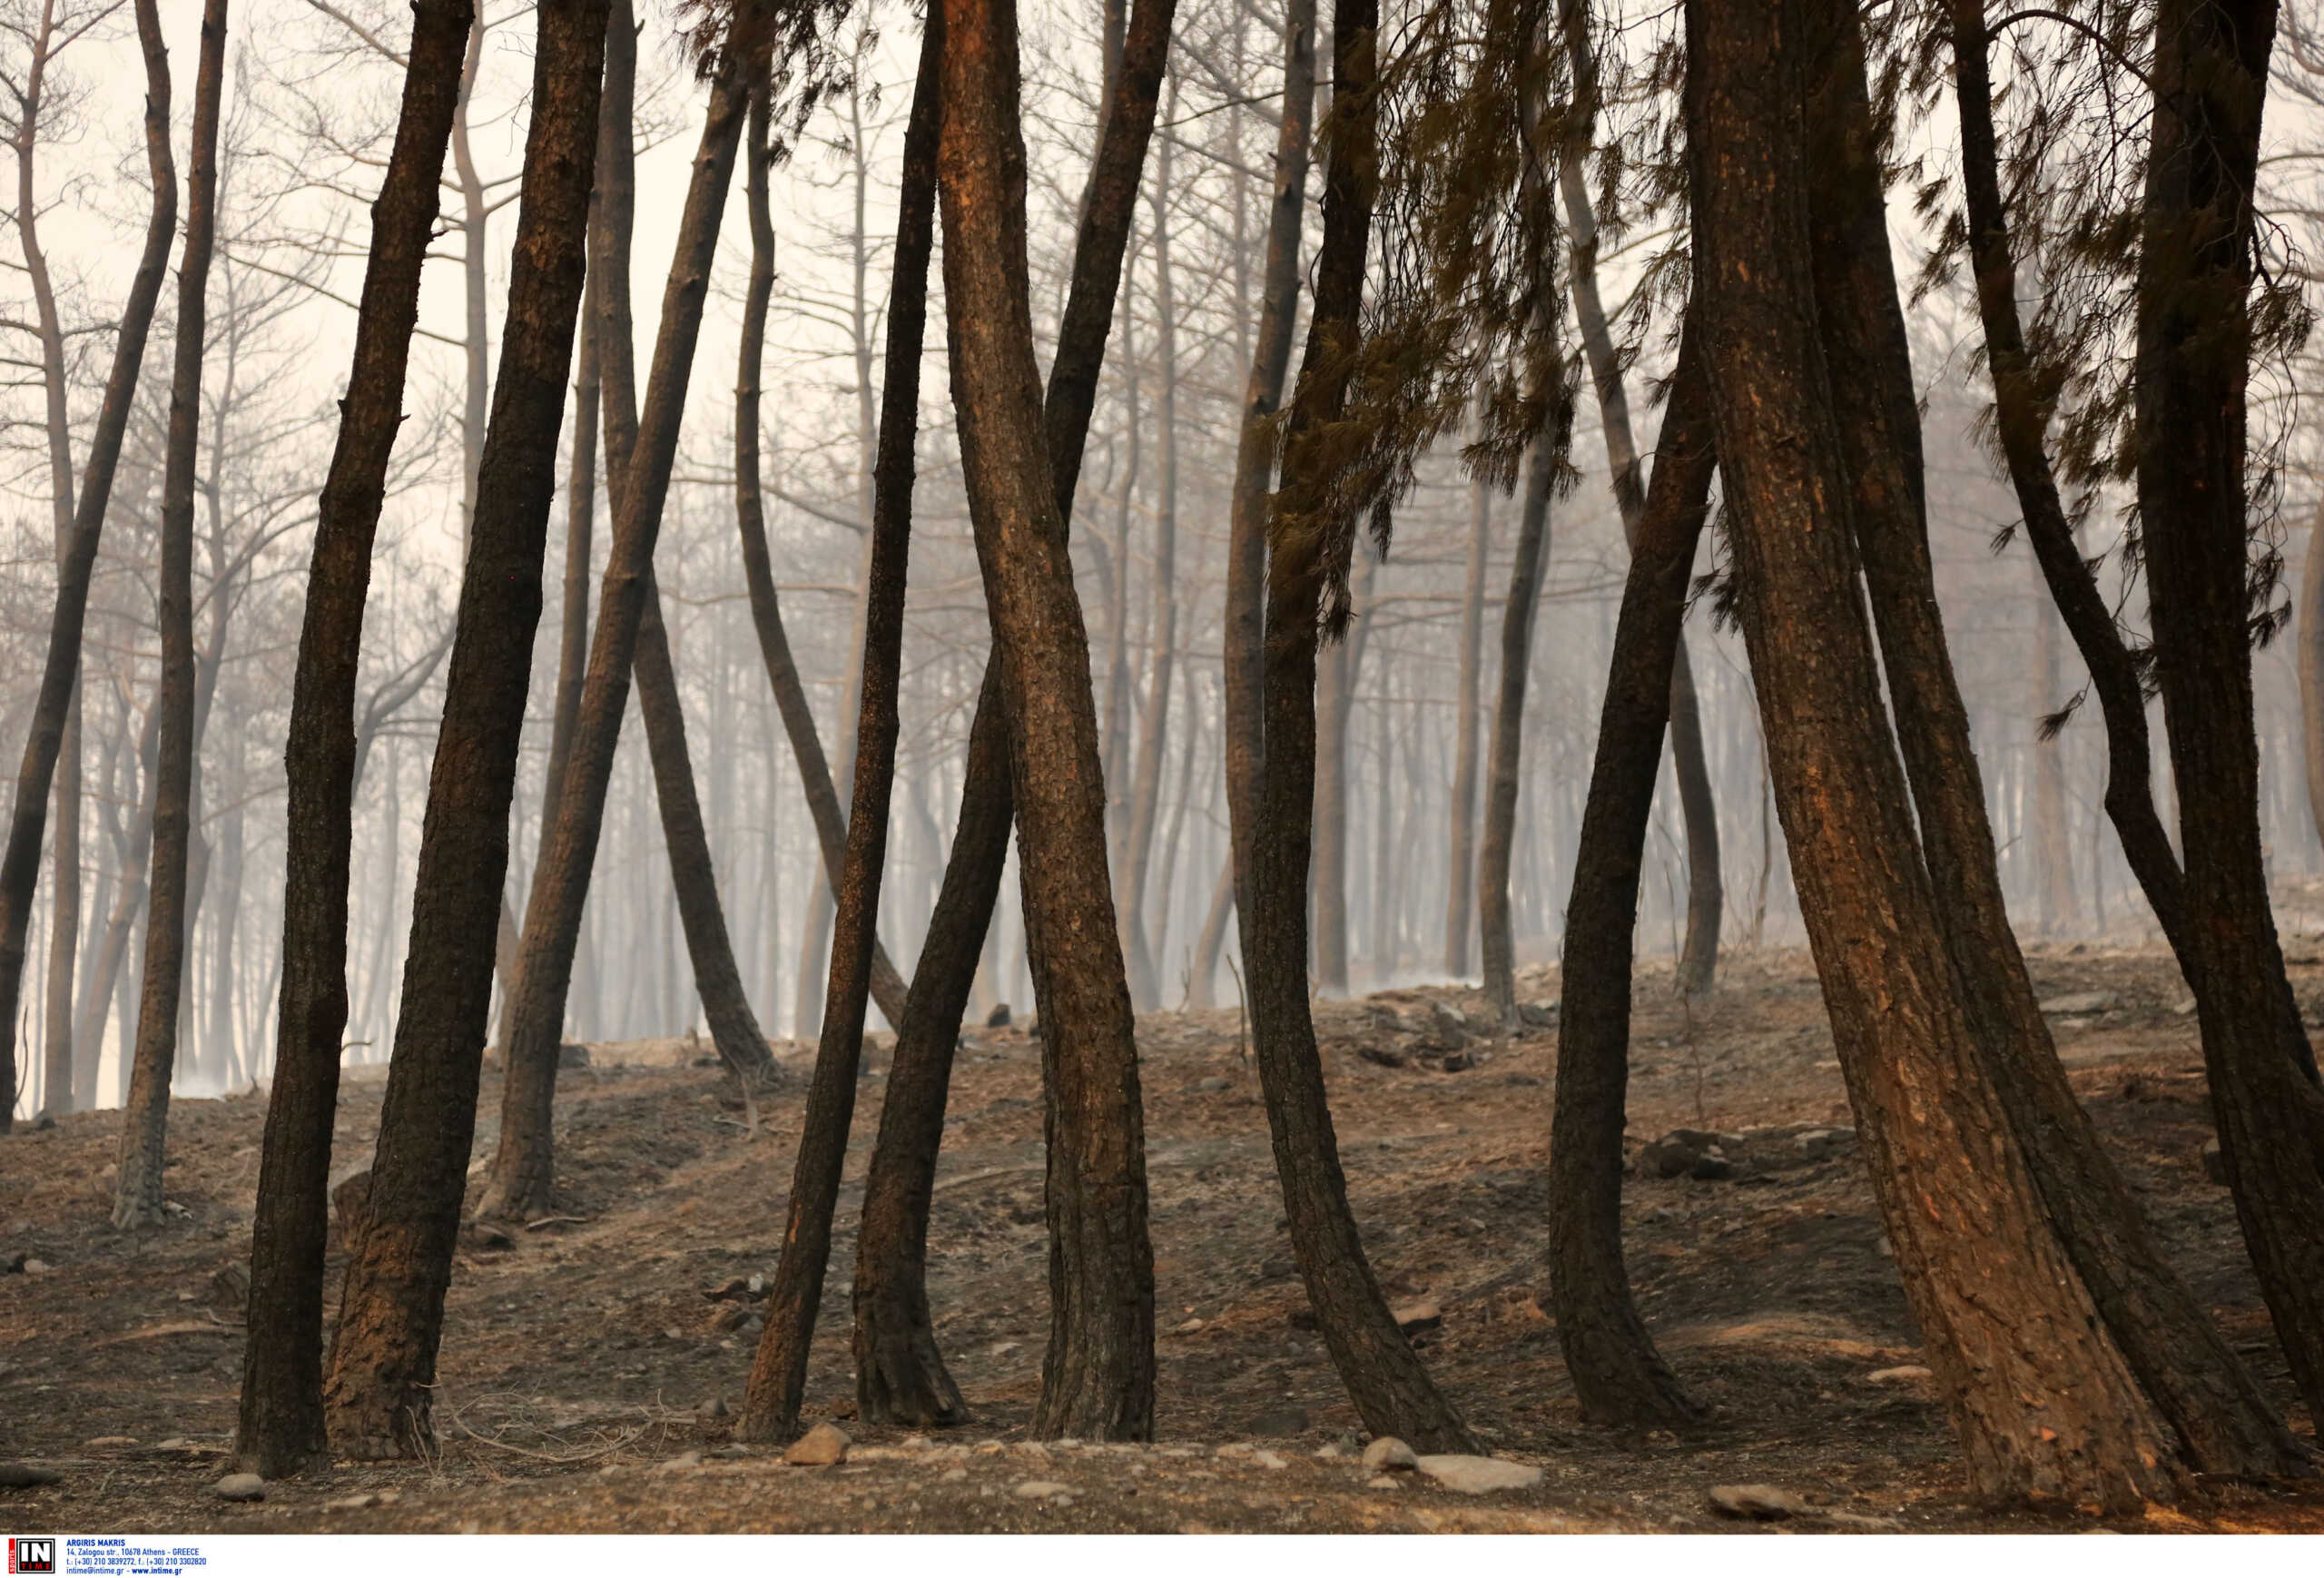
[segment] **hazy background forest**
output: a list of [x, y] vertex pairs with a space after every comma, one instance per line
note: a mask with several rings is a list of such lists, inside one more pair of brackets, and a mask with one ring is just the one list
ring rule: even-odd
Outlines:
[[[231, 21], [211, 280], [194, 567], [199, 748], [191, 879], [193, 913], [176, 1089], [206, 1095], [266, 1080], [282, 934], [283, 742], [316, 498], [336, 428], [366, 212], [393, 131], [405, 7], [379, 0], [253, 0]], [[1125, 942], [1139, 1008], [1234, 1002], [1219, 636], [1229, 486], [1256, 320], [1276, 94], [1280, 18], [1242, 0], [1183, 4], [1118, 319], [1108, 351], [1073, 538], [1100, 719]], [[1326, 650], [1319, 714], [1318, 866], [1338, 829], [1342, 890], [1319, 875], [1317, 971], [1325, 995], [1478, 969], [1471, 861], [1517, 503], [1469, 481], [1448, 446], [1396, 512], [1395, 547], [1354, 571], [1355, 617], [1344, 645]], [[438, 260], [427, 271], [405, 425], [395, 453], [359, 692], [359, 774], [352, 893], [350, 1062], [384, 1060], [391, 1037], [467, 513], [501, 314], [530, 83], [530, 7], [487, 3], [448, 173]], [[119, 0], [0, 0], [0, 739], [21, 740], [54, 601], [44, 333], [62, 352], [66, 427], [77, 444], [99, 397], [147, 202], [132, 15]], [[852, 750], [879, 362], [900, 141], [911, 89], [911, 19], [898, 6], [862, 12], [846, 25], [855, 90], [822, 104], [773, 182], [778, 266], [762, 439], [775, 577], [839, 784]], [[2105, 741], [2093, 706], [2041, 726], [2075, 701], [2083, 674], [2024, 541], [1997, 542], [2017, 508], [1978, 430], [1987, 401], [1965, 278], [1940, 279], [1910, 305], [1932, 485], [1930, 534], [1961, 686], [1971, 709], [2012, 916], [2025, 936], [2151, 940], [2156, 934], [2102, 807]], [[811, 1036], [822, 1011], [830, 904], [822, 861], [751, 627], [733, 502], [734, 370], [745, 226], [732, 219], [721, 254], [656, 567], [734, 949], [770, 1035]], [[173, 330], [167, 291], [141, 380], [90, 605], [77, 756], [80, 793], [74, 1040], [95, 1106], [120, 1104], [133, 1020], [151, 814], [157, 517]], [[1511, 886], [1520, 964], [1555, 959], [1626, 557], [1596, 408], [1576, 401], [1575, 487], [1555, 502], [1548, 580], [1533, 651]], [[920, 442], [897, 794], [879, 932], [909, 971], [946, 858], [989, 635], [960, 480], [940, 345], [931, 343]], [[641, 731], [633, 721], [615, 774], [566, 1032], [577, 1040], [684, 1034], [701, 1024]], [[1700, 600], [1688, 622], [1720, 833], [1728, 947], [1801, 940], [1740, 642]], [[1064, 298], [1064, 279], [1096, 111], [1098, 8], [1028, 6], [1026, 119], [1036, 325], [1046, 334]], [[2324, 863], [2305, 773], [2298, 666], [2314, 599], [2291, 610], [2290, 630], [2254, 657], [2270, 869], [2290, 929], [2315, 924], [2304, 894]], [[2289, 6], [2262, 174], [2293, 265], [2321, 257], [2324, 60], [2309, 39], [2316, 7]], [[698, 109], [659, 0], [642, 5], [636, 278], [665, 271]], [[2258, 369], [2254, 404], [2282, 467], [2274, 531], [2299, 588], [2324, 454], [2300, 419], [2311, 359]], [[1670, 238], [1620, 200], [1608, 206], [1600, 270], [1617, 327], [1638, 340], [1635, 390], [1668, 365], [1667, 312], [1642, 334], [1629, 298]], [[538, 823], [558, 644], [537, 641], [507, 892], [520, 907], [540, 845]], [[1686, 906], [1686, 853], [1667, 760], [1643, 876], [1640, 945], [1676, 952]], [[57, 1106], [41, 1087], [55, 877], [45, 866], [19, 1014], [17, 1112]], [[1031, 1002], [1014, 871], [1003, 883], [973, 1011]], [[2103, 584], [2135, 628], [2144, 596], [2126, 596], [2112, 501], [2086, 518]], [[1923, 181], [1949, 175], [1949, 103], [1912, 132]], [[1891, 201], [1900, 275], [1911, 279], [1927, 246], [1905, 189]], [[165, 15], [174, 62], [191, 64], [198, 17], [189, 5]], [[1641, 5], [1616, 35], [1643, 52], [1671, 20]], [[32, 271], [44, 268], [56, 303], [44, 332]]]

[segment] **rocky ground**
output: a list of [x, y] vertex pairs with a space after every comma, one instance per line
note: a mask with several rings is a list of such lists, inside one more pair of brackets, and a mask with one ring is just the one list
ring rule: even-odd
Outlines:
[[[465, 1244], [452, 1289], [438, 1393], [439, 1455], [422, 1465], [339, 1468], [233, 1502], [219, 1494], [241, 1364], [236, 1268], [245, 1262], [264, 1102], [249, 1096], [175, 1105], [168, 1226], [123, 1235], [104, 1223], [116, 1116], [90, 1114], [1, 1142], [0, 1453], [55, 1479], [0, 1491], [9, 1524], [70, 1531], [1484, 1531], [1784, 1529], [1946, 1532], [2104, 1525], [2073, 1514], [1993, 1515], [1969, 1503], [1866, 1187], [1816, 982], [1802, 953], [1731, 959], [1713, 1001], [1689, 1010], [1652, 970], [1640, 983], [1630, 1117], [1635, 1172], [1626, 1195], [1630, 1267], [1646, 1317], [1683, 1381], [1714, 1413], [1700, 1434], [1626, 1438], [1581, 1424], [1545, 1314], [1545, 1149], [1555, 1044], [1555, 974], [1529, 974], [1524, 1035], [1478, 1034], [1473, 993], [1423, 988], [1319, 1007], [1326, 1067], [1354, 1201], [1382, 1279], [1500, 1466], [1367, 1464], [1365, 1440], [1316, 1336], [1291, 1262], [1256, 1085], [1232, 1010], [1141, 1019], [1160, 1336], [1157, 1442], [1135, 1447], [1028, 1441], [1046, 1327], [1038, 1050], [1020, 1028], [971, 1031], [960, 1059], [936, 1201], [931, 1272], [940, 1336], [976, 1420], [926, 1437], [853, 1419], [846, 1261], [883, 1070], [871, 1059], [809, 1390], [808, 1419], [852, 1437], [839, 1461], [806, 1465], [730, 1440], [758, 1326], [751, 1279], [773, 1269], [804, 1086], [764, 1106], [757, 1135], [694, 1044], [595, 1047], [558, 1090], [561, 1203], [554, 1218]], [[2179, 1264], [2288, 1410], [2290, 1386], [2242, 1260], [2230, 1202], [2202, 1166], [2210, 1131], [2195, 1028], [2175, 971], [2161, 952], [2075, 948], [2032, 959], [2070, 1074]], [[2324, 1494], [2232, 1492], [2117, 1528], [2324, 1531]], [[382, 1090], [375, 1073], [349, 1082], [340, 1119], [342, 1171], [368, 1161]], [[2292, 944], [2301, 997], [2324, 999], [2314, 940]], [[499, 1090], [487, 1075], [477, 1155], [490, 1154]]]

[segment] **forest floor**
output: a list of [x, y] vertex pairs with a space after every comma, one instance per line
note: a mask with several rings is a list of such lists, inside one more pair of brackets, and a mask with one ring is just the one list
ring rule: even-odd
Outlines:
[[[1543, 1471], [1536, 1488], [1469, 1495], [1410, 1474], [1379, 1486], [1355, 1459], [1364, 1437], [1306, 1313], [1279, 1208], [1264, 1113], [1234, 1011], [1151, 1014], [1139, 1020], [1159, 1317], [1157, 1440], [1151, 1447], [1041, 1446], [1026, 1439], [1047, 1335], [1039, 1056], [1023, 1029], [970, 1031], [959, 1060], [935, 1206], [930, 1273], [940, 1338], [976, 1420], [925, 1437], [853, 1420], [848, 1259], [885, 1057], [871, 1056], [808, 1392], [808, 1421], [836, 1420], [856, 1443], [843, 1466], [801, 1468], [731, 1442], [760, 1307], [705, 1293], [773, 1267], [803, 1095], [804, 1048], [785, 1060], [801, 1075], [752, 1139], [700, 1043], [601, 1046], [558, 1086], [559, 1217], [460, 1251], [440, 1364], [438, 1458], [423, 1465], [336, 1467], [239, 1505], [217, 1498], [242, 1362], [231, 1268], [246, 1264], [264, 1102], [252, 1095], [174, 1105], [167, 1227], [125, 1235], [104, 1224], [118, 1116], [89, 1113], [0, 1142], [0, 1265], [25, 1268], [0, 1277], [0, 1455], [62, 1471], [59, 1484], [0, 1492], [0, 1522], [49, 1531], [1176, 1532], [2211, 1529], [2324, 1532], [2324, 1493], [2240, 1493], [2131, 1521], [1982, 1512], [1969, 1498], [1873, 1208], [1814, 975], [1804, 952], [1728, 961], [1714, 1000], [1685, 1010], [1664, 966], [1640, 981], [1630, 1121], [1634, 1152], [1681, 1128], [1718, 1136], [1728, 1178], [1662, 1177], [1649, 1159], [1625, 1189], [1629, 1259], [1644, 1315], [1684, 1384], [1713, 1411], [1699, 1434], [1625, 1438], [1580, 1422], [1545, 1307], [1546, 1139], [1556, 1035], [1449, 1033], [1435, 1004], [1478, 1011], [1474, 992], [1418, 988], [1318, 1007], [1332, 1098], [1354, 1202], [1381, 1277], [1400, 1306], [1436, 1306], [1423, 1353], [1492, 1453]], [[2295, 1408], [2223, 1188], [2207, 1179], [2200, 1153], [2210, 1133], [2195, 1023], [2167, 954], [2087, 948], [2035, 951], [2031, 962], [2072, 1079], [2181, 1269], [2268, 1386]], [[1709, 1486], [1771, 1483], [1813, 1509], [1779, 1524], [1735, 1525], [1711, 1512]], [[340, 1172], [368, 1164], [383, 1089], [375, 1069], [350, 1079], [339, 1119]], [[2301, 1001], [2324, 1003], [2319, 942], [2291, 942]], [[491, 1154], [500, 1090], [487, 1074], [476, 1155]], [[1531, 971], [1521, 995], [1553, 1002], [1555, 973]]]

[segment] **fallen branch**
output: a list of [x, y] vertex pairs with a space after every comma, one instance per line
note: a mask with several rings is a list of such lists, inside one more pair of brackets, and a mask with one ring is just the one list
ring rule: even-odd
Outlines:
[[527, 1231], [538, 1231], [551, 1227], [562, 1225], [586, 1225], [595, 1219], [573, 1216], [552, 1216], [527, 1222], [525, 1226]]

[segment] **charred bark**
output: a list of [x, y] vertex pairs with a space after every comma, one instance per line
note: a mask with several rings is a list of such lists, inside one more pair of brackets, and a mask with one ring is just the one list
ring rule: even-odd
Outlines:
[[1650, 482], [1641, 492], [1630, 537], [1630, 557], [1567, 908], [1551, 1158], [1551, 1293], [1560, 1345], [1584, 1418], [1638, 1430], [1685, 1426], [1703, 1418], [1659, 1354], [1636, 1308], [1622, 1257], [1620, 1204], [1635, 926], [1640, 873], [1693, 567], [1716, 464], [1702, 331], [1690, 307], [1661, 428]]
[[[1016, 14], [1013, 0], [945, 0], [944, 113], [939, 181], [947, 239], [944, 271], [964, 468], [1010, 723], [1011, 774], [1020, 827], [1025, 907], [1043, 1040], [1047, 1115], [1051, 1331], [1034, 1433], [1104, 1439], [1143, 1439], [1152, 1432], [1154, 1307], [1141, 1104], [1130, 1004], [1106, 866], [1105, 806], [1087, 641], [1044, 425], [1029, 302]], [[1052, 378], [1085, 351], [1093, 373], [1104, 337], [1073, 335], [1077, 288]], [[1092, 175], [1091, 214], [1106, 208], [1108, 172]], [[1111, 294], [1086, 311], [1111, 319]], [[1136, 164], [1121, 173], [1134, 201]]]
[[156, 598], [162, 666], [155, 705], [160, 715], [143, 970], [133, 1069], [123, 1110], [113, 1222], [121, 1229], [161, 1222], [168, 1107], [177, 1046], [190, 912], [187, 878], [197, 754], [196, 685], [192, 587], [194, 496], [202, 415], [202, 380], [207, 282], [215, 239], [216, 153], [225, 55], [226, 0], [206, 0], [202, 23], [187, 184], [186, 234], [182, 257], [160, 519]]
[[251, 1254], [248, 1323], [236, 1454], [246, 1469], [276, 1479], [329, 1461], [322, 1399], [324, 1273], [332, 1131], [349, 1005], [347, 964], [355, 757], [354, 706], [372, 550], [383, 503], [388, 465], [399, 425], [422, 268], [436, 222], [460, 59], [473, 22], [470, 0], [424, 0], [416, 6], [398, 133], [374, 211], [370, 247], [339, 436], [320, 499], [286, 752], [288, 794], [284, 930], [274, 1076], [261, 1161]]
[[2270, 902], [2259, 818], [2259, 770], [2249, 640], [2251, 621], [2245, 463], [2259, 139], [2278, 8], [2272, 0], [2166, 0], [2157, 13], [2153, 113], [2137, 282], [2134, 449], [2155, 657], [2178, 799], [2188, 922], [2205, 1058], [2223, 1159], [2247, 1248], [2296, 1384], [2312, 1418], [2324, 1419], [2324, 1092], [2284, 1054], [2283, 962]]
[[1469, 1452], [1474, 1442], [1456, 1409], [1439, 1393], [1390, 1310], [1363, 1249], [1338, 1156], [1307, 992], [1309, 860], [1315, 784], [1316, 656], [1327, 571], [1354, 523], [1324, 518], [1328, 484], [1315, 433], [1344, 414], [1350, 370], [1344, 350], [1357, 341], [1367, 238], [1375, 194], [1377, 0], [1337, 0], [1334, 18], [1334, 103], [1309, 336], [1285, 432], [1282, 481], [1269, 521], [1263, 683], [1264, 745], [1251, 824], [1241, 835], [1250, 854], [1250, 903], [1240, 917], [1256, 1056], [1295, 1259], [1322, 1335], [1361, 1417], [1374, 1435], [1397, 1435], [1422, 1452]]
[[905, 136], [901, 201], [889, 307], [873, 493], [853, 786], [821, 1036], [793, 1172], [784, 1237], [738, 1428], [744, 1440], [783, 1439], [796, 1433], [814, 1328], [827, 1274], [832, 1232], [858, 1084], [899, 733], [899, 695], [929, 266], [933, 249], [937, 148], [940, 118], [942, 21], [932, 7]]
[[1716, 380], [1713, 403], [1749, 655], [1794, 873], [1884, 1223], [1975, 1491], [1993, 1499], [2053, 1498], [2129, 1508], [2179, 1490], [2181, 1464], [2060, 1240], [2021, 1136], [1979, 1049], [1980, 1018], [1954, 962], [1930, 870], [1923, 864], [1858, 587], [1852, 483], [1820, 335], [1811, 204], [1818, 195], [1806, 104], [1829, 23], [1798, 0], [1689, 0], [1687, 90], [1698, 300]]
[[423, 1452], [433, 1439], [430, 1391], [469, 1159], [492, 976], [492, 945], [507, 866], [509, 818], [532, 648], [542, 604], [542, 566], [579, 299], [604, 59], [606, 0], [546, 0], [539, 5], [532, 109], [502, 345], [424, 824], [401, 1004], [364, 1221], [353, 1248], [325, 1384], [325, 1414], [335, 1449], [351, 1458], [389, 1458]]

